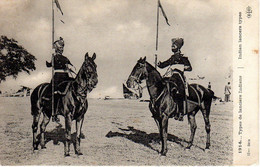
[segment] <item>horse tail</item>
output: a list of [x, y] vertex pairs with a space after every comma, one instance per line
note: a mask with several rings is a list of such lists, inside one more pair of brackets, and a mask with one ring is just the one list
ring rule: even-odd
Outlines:
[[216, 96], [215, 95], [214, 91], [213, 91], [210, 89], [204, 87], [204, 86], [197, 84], [190, 84], [190, 86], [194, 88], [201, 97], [201, 101], [206, 101], [206, 102], [211, 104], [212, 100], [213, 100], [222, 99]]
[[219, 99], [220, 98], [214, 95], [212, 98], [215, 100]]
[[213, 100], [221, 99], [221, 98], [214, 95], [214, 91], [213, 91], [210, 89], [207, 90], [210, 92], [210, 95]]
[[49, 83], [45, 83], [38, 85], [33, 91], [30, 98], [31, 102], [31, 115], [34, 115], [32, 116], [39, 114], [40, 108], [40, 99], [42, 95], [42, 93], [45, 89], [48, 84]]

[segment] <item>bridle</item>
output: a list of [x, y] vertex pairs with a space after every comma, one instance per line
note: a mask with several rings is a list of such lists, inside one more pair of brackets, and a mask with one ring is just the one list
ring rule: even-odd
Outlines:
[[[91, 76], [94, 72], [94, 70], [91, 72], [85, 69], [84, 70], [84, 74], [82, 74], [86, 76], [86, 81], [87, 81], [85, 86], [80, 85], [82, 84], [77, 83], [78, 90], [77, 90], [76, 94], [82, 96], [86, 96], [86, 94], [87, 90], [91, 90], [93, 87], [93, 85], [88, 82], [91, 79]], [[86, 65], [92, 67], [90, 68], [92, 69], [96, 66], [91, 63], [89, 64]], [[75, 91], [75, 87], [73, 83], [72, 86]], [[86, 62], [84, 62], [83, 66], [85, 66], [86, 64]], [[88, 77], [89, 75], [90, 77]], [[77, 82], [76, 80], [75, 82]]]
[[140, 66], [140, 68], [144, 68], [145, 70], [145, 71], [140, 73], [138, 76], [138, 77], [132, 75], [128, 77], [133, 79], [135, 84], [134, 83], [134, 88], [136, 84], [137, 85], [142, 88], [141, 84], [140, 86], [142, 79], [141, 81], [140, 78], [142, 75], [143, 74], [145, 74], [146, 77], [142, 80], [146, 80], [148, 79], [147, 69], [146, 68], [146, 64], [145, 63], [143, 64], [138, 62]]

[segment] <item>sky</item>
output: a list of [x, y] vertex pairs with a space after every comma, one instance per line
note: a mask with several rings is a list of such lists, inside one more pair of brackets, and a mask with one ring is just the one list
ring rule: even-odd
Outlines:
[[[127, 79], [134, 66], [139, 58], [146, 56], [149, 63], [154, 64], [154, 55], [158, 53], [158, 60], [163, 61], [167, 59], [172, 55], [171, 48], [171, 39], [178, 37], [184, 38], [184, 45], [181, 52], [190, 59], [193, 71], [184, 73], [189, 78], [197, 78], [197, 74], [206, 78], [202, 80], [188, 80], [189, 83], [197, 82], [207, 87], [209, 81], [211, 82], [212, 88], [217, 96], [223, 97], [224, 87], [228, 82], [232, 82], [232, 78], [227, 78], [232, 72], [232, 41], [232, 25], [233, 21], [232, 8], [232, 1], [218, 0], [161, 0], [161, 3], [167, 16], [171, 26], [167, 25], [161, 11], [159, 17], [159, 26], [158, 51], [155, 50], [156, 32], [157, 0], [58, 0], [64, 14], [63, 16], [54, 5], [55, 21], [55, 40], [62, 36], [65, 42], [64, 55], [68, 57], [72, 63], [78, 70], [83, 62], [86, 51], [91, 55], [95, 52], [97, 56], [96, 62], [99, 82], [96, 88], [90, 93], [89, 97], [97, 98], [106, 96], [117, 97], [122, 97], [122, 85]], [[14, 38], [21, 45], [37, 58], [36, 65], [36, 70], [29, 75], [25, 73], [20, 73], [17, 79], [10, 77], [5, 81], [0, 84], [0, 90], [18, 90], [21, 84], [33, 88], [40, 84], [51, 80], [51, 70], [45, 66], [45, 61], [50, 61], [52, 52], [51, 44], [52, 38], [52, 0], [0, 0], [0, 35], [5, 35], [10, 38]], [[165, 70], [160, 70], [161, 74], [164, 74]], [[60, 20], [64, 21], [64, 25]]]

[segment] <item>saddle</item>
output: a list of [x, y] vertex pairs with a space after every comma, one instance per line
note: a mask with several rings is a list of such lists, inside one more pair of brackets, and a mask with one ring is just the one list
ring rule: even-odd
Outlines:
[[179, 96], [185, 97], [185, 98], [189, 96], [189, 87], [187, 83], [181, 74], [177, 73], [175, 74], [179, 75], [179, 78], [177, 79], [173, 77], [165, 77], [164, 76], [163, 81], [167, 87], [169, 92], [172, 94], [170, 95], [176, 96], [181, 95]]
[[71, 82], [67, 81], [63, 81], [65, 82], [62, 82], [58, 85], [57, 90], [53, 93], [61, 95], [62, 96], [66, 95], [67, 92], [69, 87], [71, 84]]
[[[168, 91], [173, 98], [174, 100], [177, 104], [178, 108], [175, 115], [172, 115], [172, 117], [174, 116], [176, 120], [180, 120], [181, 121], [183, 120], [183, 116], [181, 117], [178, 115], [180, 114], [184, 115], [187, 114], [187, 107], [188, 109], [187, 101], [188, 93], [188, 86], [183, 77], [180, 73], [176, 72], [172, 77], [168, 77], [163, 79], [167, 87]], [[183, 111], [183, 112], [180, 111], [184, 110]]]
[[[59, 84], [54, 92], [55, 100], [56, 101], [62, 96], [66, 95], [67, 92], [71, 82], [67, 81], [65, 81]], [[46, 86], [43, 91], [42, 99], [46, 101], [51, 101], [52, 97], [52, 86], [50, 82], [49, 85]]]

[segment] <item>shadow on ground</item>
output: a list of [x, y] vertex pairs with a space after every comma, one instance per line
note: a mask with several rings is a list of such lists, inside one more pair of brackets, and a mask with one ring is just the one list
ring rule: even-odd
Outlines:
[[[141, 144], [155, 151], [160, 152], [151, 146], [152, 143], [156, 143], [159, 144], [160, 142], [160, 138], [159, 133], [153, 133], [147, 134], [146, 132], [133, 128], [135, 127], [128, 126], [127, 129], [119, 128], [123, 133], [109, 131], [106, 136], [107, 138], [118, 137], [123, 137], [131, 141], [136, 143]], [[168, 141], [170, 141], [176, 143], [182, 147], [186, 147], [182, 144], [184, 143], [188, 143], [189, 142], [176, 136], [171, 134], [168, 134]]]
[[[47, 144], [49, 142], [53, 141], [54, 146], [55, 145], [60, 145], [58, 144], [63, 143], [65, 147], [65, 143], [66, 141], [65, 132], [66, 132], [64, 128], [63, 129], [61, 124], [59, 124], [56, 128], [51, 131], [48, 132], [47, 130], [45, 133], [45, 144]], [[74, 151], [75, 150], [76, 138], [76, 133], [75, 131], [72, 135], [71, 133], [71, 142], [69, 143], [72, 143], [74, 147]], [[81, 134], [80, 137], [81, 139], [85, 139], [85, 138], [84, 134]], [[40, 137], [40, 133], [37, 137], [39, 139]]]

